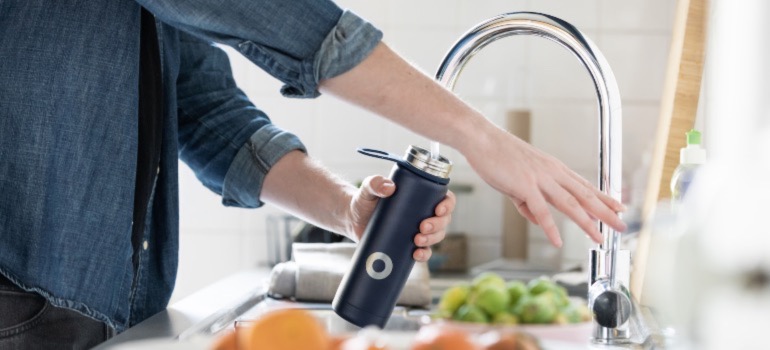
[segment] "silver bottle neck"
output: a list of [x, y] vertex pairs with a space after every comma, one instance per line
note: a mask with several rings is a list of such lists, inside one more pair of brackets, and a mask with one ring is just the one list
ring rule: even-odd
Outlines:
[[436, 159], [432, 158], [430, 152], [422, 148], [413, 145], [409, 146], [404, 157], [405, 161], [420, 170], [431, 175], [442, 178], [447, 179], [452, 167], [452, 163], [447, 158], [440, 156]]

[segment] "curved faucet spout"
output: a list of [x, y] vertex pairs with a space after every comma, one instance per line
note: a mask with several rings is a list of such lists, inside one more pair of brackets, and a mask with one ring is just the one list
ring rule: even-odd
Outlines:
[[[615, 78], [609, 65], [601, 53], [591, 41], [572, 25], [558, 18], [545, 14], [530, 12], [513, 12], [494, 17], [481, 23], [464, 34], [447, 53], [436, 74], [436, 79], [449, 89], [453, 90], [458, 77], [463, 68], [473, 55], [492, 42], [508, 36], [519, 35], [531, 35], [543, 37], [553, 41], [572, 52], [580, 61], [588, 71], [593, 81], [598, 99], [600, 136], [599, 149], [600, 158], [599, 167], [599, 190], [620, 201], [621, 189], [621, 123], [622, 117], [620, 96]], [[610, 250], [617, 247], [617, 233], [605, 224], [599, 222], [599, 229], [603, 235], [604, 241], [600, 248]]]
[[[600, 136], [599, 145], [599, 189], [617, 200], [621, 200], [621, 101], [616, 81], [611, 69], [604, 57], [591, 41], [572, 25], [558, 18], [540, 13], [526, 12], [514, 12], [498, 16], [481, 23], [464, 34], [452, 47], [441, 64], [435, 78], [451, 91], [460, 73], [471, 57], [493, 41], [512, 35], [531, 35], [543, 37], [553, 41], [572, 52], [588, 71], [594, 84], [598, 99]], [[603, 241], [597, 250], [592, 251], [591, 260], [589, 304], [593, 306], [595, 317], [594, 340], [601, 342], [609, 342], [627, 338], [626, 323], [629, 313], [629, 307], [623, 308], [618, 307], [630, 305], [630, 296], [623, 292], [625, 288], [615, 276], [618, 271], [627, 272], [626, 262], [618, 269], [619, 234], [607, 225], [599, 223], [599, 230], [603, 236]], [[438, 154], [438, 144], [434, 143], [431, 148]], [[602, 306], [610, 302], [607, 307]]]

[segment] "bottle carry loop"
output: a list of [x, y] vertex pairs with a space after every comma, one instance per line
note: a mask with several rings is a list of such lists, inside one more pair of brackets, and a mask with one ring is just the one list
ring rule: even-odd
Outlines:
[[422, 169], [418, 168], [398, 155], [384, 151], [367, 148], [358, 148], [357, 151], [361, 154], [371, 157], [386, 160], [392, 161], [404, 168], [414, 173], [431, 181], [441, 184], [449, 184], [449, 178], [437, 176], [433, 174], [428, 173]]

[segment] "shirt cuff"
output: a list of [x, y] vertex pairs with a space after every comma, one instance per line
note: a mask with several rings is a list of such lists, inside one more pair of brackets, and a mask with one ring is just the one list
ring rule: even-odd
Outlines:
[[367, 57], [379, 43], [383, 36], [381, 31], [368, 22], [349, 10], [345, 10], [341, 16], [338, 22], [325, 38], [315, 56], [312, 68], [314, 85], [312, 92], [309, 96], [288, 85], [284, 86], [280, 91], [285, 97], [316, 97], [320, 95], [316, 87], [322, 80], [332, 78], [346, 72], [356, 66]]
[[290, 151], [299, 150], [306, 153], [306, 149], [298, 137], [271, 124], [268, 124], [256, 131], [240, 149], [231, 163], [224, 180], [222, 196], [222, 203], [226, 206], [232, 206], [248, 208], [256, 208], [265, 204], [259, 199], [265, 178], [271, 167]]

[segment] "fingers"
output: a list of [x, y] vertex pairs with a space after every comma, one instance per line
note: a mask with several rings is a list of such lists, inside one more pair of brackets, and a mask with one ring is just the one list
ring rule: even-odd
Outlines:
[[598, 199], [602, 201], [605, 205], [611, 209], [616, 212], [622, 212], [626, 210], [625, 206], [621, 203], [610, 196], [606, 194], [601, 191], [594, 185], [584, 178], [575, 172], [565, 166], [566, 170], [572, 179], [576, 181], [584, 187], [589, 188]]
[[425, 262], [429, 260], [432, 254], [432, 250], [429, 248], [417, 248], [413, 254], [414, 261], [415, 260], [419, 262]]
[[448, 215], [440, 217], [434, 217], [424, 220], [420, 225], [420, 231], [416, 236], [415, 234], [414, 243], [419, 247], [427, 247], [438, 243], [444, 239], [446, 235], [446, 230], [451, 220], [451, 215]]
[[[602, 236], [598, 229], [595, 221], [590, 217], [581, 204], [584, 204], [555, 182], [550, 182], [545, 185], [543, 190], [549, 200], [557, 209], [561, 211], [574, 221], [583, 231], [587, 233], [592, 240], [597, 243], [602, 243]], [[606, 211], [610, 212], [614, 215], [609, 209], [602, 205]], [[591, 195], [590, 197], [599, 201], [596, 197]], [[590, 199], [585, 200], [590, 201]]]
[[541, 194], [539, 190], [531, 191], [531, 195], [527, 198], [526, 203], [532, 215], [544, 231], [547, 237], [555, 247], [562, 247], [562, 241], [560, 237], [558, 229], [551, 214], [545, 199]]
[[[413, 254], [413, 258], [417, 261], [428, 261], [432, 253], [430, 246], [438, 243], [444, 239], [446, 235], [445, 229], [452, 216], [446, 216], [444, 217], [436, 217], [424, 220], [420, 227], [421, 227], [421, 232], [414, 236], [414, 243], [419, 247]], [[440, 226], [432, 224], [430, 221], [436, 221], [439, 220], [445, 220], [445, 223]]]
[[446, 230], [442, 230], [437, 232], [428, 234], [422, 233], [415, 235], [414, 240], [415, 245], [419, 247], [428, 247], [438, 243], [442, 241], [446, 236]]
[[553, 181], [540, 184], [542, 194], [538, 192], [530, 196], [531, 200], [527, 202], [512, 198], [517, 209], [525, 218], [538, 225], [541, 219], [547, 217], [551, 222], [541, 226], [549, 239], [555, 246], [560, 246], [560, 238], [557, 244], [558, 232], [550, 213], [547, 209], [548, 203], [544, 205], [545, 209], [535, 203], [538, 209], [534, 209], [532, 201], [544, 200], [541, 195], [545, 195], [545, 200], [567, 215], [572, 220], [596, 243], [601, 243], [603, 238], [596, 225], [597, 220], [604, 222], [616, 230], [621, 232], [626, 230], [627, 226], [617, 214], [615, 210], [622, 211], [626, 208], [617, 201], [597, 189], [583, 178], [575, 175], [577, 177], [570, 176], [563, 186]]
[[374, 175], [366, 178], [363, 182], [360, 191], [360, 195], [363, 200], [373, 201], [379, 198], [383, 198], [391, 196], [395, 191], [395, 184], [390, 180], [378, 175]]
[[622, 212], [626, 211], [625, 205], [606, 194], [602, 192], [595, 187], [591, 186], [597, 197], [607, 206], [611, 208], [615, 212]]
[[[626, 230], [627, 226], [610, 206], [597, 195], [597, 191], [592, 187], [586, 187], [580, 184], [569, 184], [567, 189], [574, 195], [576, 196], [583, 208], [587, 211], [589, 215], [607, 224], [616, 230], [621, 232]], [[609, 197], [600, 192], [599, 194]]]
[[451, 214], [454, 209], [456, 202], [455, 196], [450, 190], [446, 196], [436, 207], [435, 212], [436, 216], [426, 219], [421, 222], [419, 227], [420, 231], [414, 238], [414, 243], [419, 247], [428, 247], [438, 243], [446, 237], [446, 229], [451, 221]]
[[454, 193], [450, 191], [448, 191], [444, 199], [436, 206], [435, 213], [436, 216], [442, 216], [446, 214], [451, 214], [456, 206], [456, 197]]
[[511, 199], [514, 203], [518, 212], [528, 220], [534, 224], [538, 224], [537, 220], [534, 215], [526, 204], [525, 202], [519, 200]]
[[627, 226], [616, 213], [625, 211], [626, 209], [624, 205], [598, 189], [586, 180], [573, 171], [568, 169], [570, 176], [574, 181], [566, 181], [565, 188], [577, 197], [583, 207], [587, 210], [590, 215], [607, 224], [614, 229], [621, 232], [626, 230]]
[[436, 207], [434, 212], [436, 216], [426, 219], [421, 222], [419, 227], [420, 231], [414, 238], [414, 242], [418, 247], [413, 254], [414, 259], [421, 262], [428, 261], [432, 253], [430, 246], [437, 244], [445, 238], [446, 234], [446, 230], [451, 220], [451, 216], [456, 204], [456, 197], [450, 190], [445, 197]]

